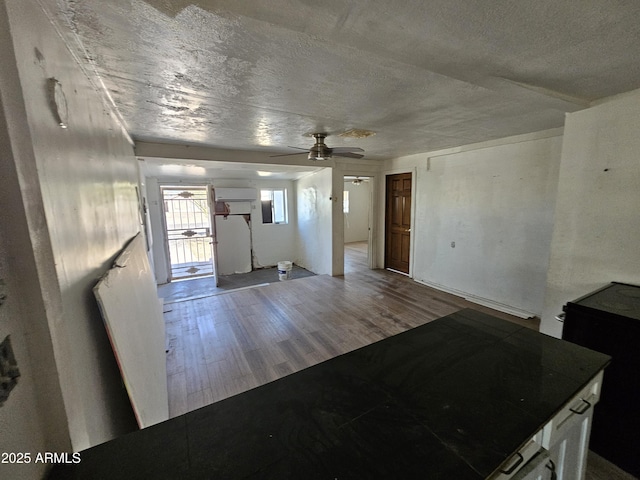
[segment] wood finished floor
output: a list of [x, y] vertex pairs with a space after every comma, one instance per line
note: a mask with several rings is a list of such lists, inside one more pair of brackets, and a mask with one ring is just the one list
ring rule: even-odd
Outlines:
[[345, 277], [318, 276], [286, 281], [209, 297], [164, 305], [168, 348], [167, 366], [170, 416], [174, 417], [282, 377], [336, 356], [425, 323], [468, 306], [537, 329], [539, 324], [533, 320], [524, 320], [468, 302], [458, 297], [423, 286], [402, 275], [382, 270], [369, 270], [366, 265], [366, 242], [346, 245]]
[[[420, 285], [405, 276], [383, 270], [368, 270], [366, 242], [345, 245], [345, 277], [318, 276], [299, 279], [203, 298], [172, 303], [164, 307], [168, 347], [167, 366], [170, 416], [174, 417], [266, 383], [333, 357], [425, 323], [463, 308], [474, 308], [537, 330], [540, 322], [533, 320], [525, 320], [468, 302], [461, 298]], [[586, 480], [629, 480], [634, 478], [590, 451]]]

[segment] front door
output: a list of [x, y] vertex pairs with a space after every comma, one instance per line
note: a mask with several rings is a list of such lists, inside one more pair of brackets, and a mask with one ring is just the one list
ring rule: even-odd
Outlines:
[[385, 267], [404, 273], [409, 274], [410, 250], [411, 212], [411, 189], [412, 177], [411, 173], [387, 175], [386, 186]]
[[206, 187], [163, 186], [161, 189], [164, 206], [164, 213], [168, 254], [171, 268], [171, 280], [175, 280], [214, 275], [212, 241], [212, 229], [208, 195]]

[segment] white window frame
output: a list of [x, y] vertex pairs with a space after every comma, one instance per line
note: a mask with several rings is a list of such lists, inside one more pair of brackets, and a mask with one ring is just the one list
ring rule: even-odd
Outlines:
[[[262, 224], [267, 225], [287, 225], [289, 219], [288, 212], [287, 189], [275, 187], [273, 188], [260, 188], [260, 198], [262, 209]], [[276, 213], [281, 213], [276, 211], [277, 207], [274, 192], [280, 192], [282, 196], [282, 219], [276, 220]], [[263, 201], [271, 201], [271, 222], [265, 221], [264, 208]], [[266, 198], [264, 197], [270, 194], [270, 198]]]

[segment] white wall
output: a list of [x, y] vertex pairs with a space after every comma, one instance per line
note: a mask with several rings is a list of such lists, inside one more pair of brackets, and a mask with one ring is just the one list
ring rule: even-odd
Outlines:
[[370, 182], [367, 180], [363, 180], [360, 185], [354, 185], [351, 180], [344, 182], [344, 190], [349, 192], [349, 212], [344, 214], [344, 243], [363, 241], [367, 241], [369, 234], [369, 226], [370, 192]]
[[525, 136], [519, 136], [467, 147], [406, 157], [388, 163], [388, 170], [415, 169], [414, 211], [412, 274], [416, 280], [491, 306], [523, 316], [540, 314], [542, 310], [553, 218], [561, 142], [557, 131]]
[[[341, 203], [332, 197], [333, 173], [331, 167], [322, 170], [297, 181], [296, 191], [297, 199], [298, 238], [299, 238], [297, 263], [303, 267], [317, 274], [332, 274], [333, 245], [332, 228], [332, 223], [334, 204], [341, 207]], [[338, 190], [339, 195], [342, 191]]]
[[[73, 58], [36, 1], [32, 0], [6, 2], [20, 81], [20, 91], [7, 91], [10, 96], [22, 94], [25, 103], [26, 123], [11, 127], [31, 135], [32, 145], [31, 157], [24, 151], [15, 150], [14, 159], [20, 170], [30, 163], [35, 166], [19, 179], [25, 205], [38, 197], [42, 200], [38, 207], [44, 210], [44, 222], [29, 225], [46, 311], [46, 317], [38, 320], [48, 322], [68, 423], [68, 434], [76, 451], [110, 439], [135, 427], [132, 411], [91, 288], [110, 265], [111, 260], [140, 227], [136, 194], [137, 164], [127, 137]], [[52, 114], [46, 88], [47, 78], [56, 77], [62, 84], [69, 112], [68, 129], [60, 129]], [[18, 133], [11, 139], [13, 147], [17, 146], [20, 139]], [[52, 369], [48, 364], [38, 364], [34, 368]], [[52, 411], [59, 407], [53, 402]]]
[[[20, 373], [17, 383], [6, 402], [0, 409], [0, 452], [21, 452], [68, 451], [71, 447], [64, 420], [64, 411], [60, 412], [62, 400], [59, 388], [47, 389], [38, 369], [45, 362], [53, 363], [52, 347], [41, 330], [42, 326], [37, 324], [37, 314], [42, 315], [43, 311], [37, 312], [26, 303], [35, 298], [37, 302], [38, 284], [35, 268], [28, 256], [29, 252], [22, 251], [9, 239], [4, 238], [5, 234], [18, 236], [30, 244], [28, 236], [22, 236], [21, 228], [17, 228], [11, 232], [0, 228], [0, 294], [7, 296], [0, 306], [0, 342], [9, 334]], [[31, 464], [25, 465], [2, 463], [0, 469], [0, 478], [25, 479], [42, 477], [46, 469], [44, 465]], [[58, 423], [61, 429], [56, 437], [55, 432], [50, 432], [52, 419], [47, 416], [47, 405], [43, 400], [51, 394], [50, 401], [60, 403], [52, 405], [52, 413], [64, 421]], [[28, 288], [21, 288], [21, 283], [28, 275], [33, 282], [34, 290]], [[0, 221], [6, 226], [4, 208], [0, 212]], [[55, 374], [55, 367], [46, 369]], [[37, 349], [47, 349], [45, 355]], [[30, 267], [28, 271], [20, 270], [26, 266]], [[2, 203], [8, 206], [12, 203]], [[28, 258], [21, 258], [24, 254]]]
[[[0, 3], [0, 117], [0, 206], [0, 331], [0, 342], [9, 334], [21, 375], [16, 386], [0, 410], [0, 452], [70, 451], [71, 444], [46, 313], [45, 303], [42, 297], [43, 285], [55, 284], [55, 271], [46, 238], [46, 222], [36, 175], [36, 169], [7, 15], [4, 3]], [[27, 464], [0, 464], [0, 478], [25, 479], [42, 478], [48, 465], [31, 463]], [[48, 268], [39, 268], [38, 262], [46, 264]]]
[[250, 182], [248, 186], [256, 188], [258, 197], [261, 188], [286, 188], [287, 192], [288, 224], [263, 224], [261, 205], [259, 201], [254, 202], [251, 215], [252, 225], [253, 267], [257, 268], [275, 266], [281, 260], [297, 261], [297, 218], [295, 182], [286, 180], [263, 180]]
[[157, 284], [164, 284], [168, 282], [169, 278], [169, 265], [167, 259], [167, 252], [165, 247], [166, 237], [163, 225], [164, 219], [162, 212], [163, 204], [161, 197], [159, 184], [157, 178], [145, 177], [146, 191], [146, 198], [148, 209], [149, 224], [151, 232], [151, 254], [154, 273]]
[[140, 167], [140, 163], [138, 160], [138, 176], [140, 201], [141, 227], [144, 231], [148, 258], [152, 271], [155, 271], [153, 253], [150, 246], [153, 245], [154, 239], [150, 217], [147, 187], [147, 182], [143, 172]]
[[[234, 208], [245, 202], [234, 202], [230, 204], [231, 214], [226, 216], [217, 216], [215, 219], [216, 224], [217, 246], [216, 252], [218, 256], [217, 267], [217, 271], [218, 275], [228, 275], [242, 273], [247, 273], [252, 271], [251, 242], [251, 232], [250, 223], [246, 219], [246, 214], [233, 214]], [[238, 211], [247, 212], [246, 208]]]
[[553, 318], [561, 311], [564, 304], [613, 281], [640, 284], [640, 134], [640, 90], [609, 99], [599, 105], [567, 116], [560, 169], [554, 228], [544, 310], [541, 323], [541, 332], [560, 337], [563, 326]]

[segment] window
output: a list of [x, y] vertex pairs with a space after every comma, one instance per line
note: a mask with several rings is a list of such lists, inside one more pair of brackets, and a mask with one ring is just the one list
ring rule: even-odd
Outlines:
[[347, 190], [343, 191], [343, 212], [345, 213], [349, 213], [349, 191], [345, 191]]
[[286, 189], [282, 189], [275, 188], [273, 189], [261, 189], [261, 200], [263, 224], [285, 224], [288, 222], [287, 218]]

